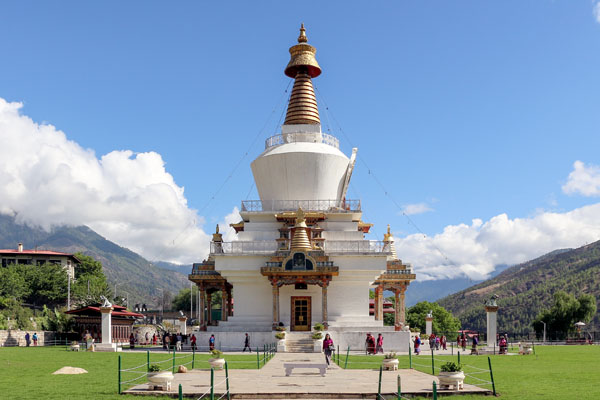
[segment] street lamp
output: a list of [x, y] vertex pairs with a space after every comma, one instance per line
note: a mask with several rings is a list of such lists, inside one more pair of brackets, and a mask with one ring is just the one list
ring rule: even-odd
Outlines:
[[543, 324], [543, 343], [547, 342], [546, 341], [546, 323], [543, 321], [540, 322]]

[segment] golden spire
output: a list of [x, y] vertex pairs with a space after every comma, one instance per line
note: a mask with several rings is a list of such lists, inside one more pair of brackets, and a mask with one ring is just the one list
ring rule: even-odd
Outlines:
[[296, 219], [295, 226], [292, 228], [293, 234], [291, 245], [291, 250], [313, 250], [307, 233], [308, 228], [305, 222], [305, 214], [303, 210], [299, 208], [296, 215]]
[[300, 29], [300, 34], [298, 38], [298, 44], [293, 46], [289, 50], [291, 59], [285, 70], [286, 75], [295, 79], [294, 85], [291, 94], [284, 124], [286, 125], [307, 124], [320, 124], [320, 119], [314, 90], [311, 78], [315, 78], [321, 74], [321, 69], [315, 57], [316, 49], [307, 43], [308, 41], [303, 23]]

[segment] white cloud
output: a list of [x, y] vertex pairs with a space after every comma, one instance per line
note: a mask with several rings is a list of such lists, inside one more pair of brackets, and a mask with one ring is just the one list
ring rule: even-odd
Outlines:
[[519, 218], [511, 219], [505, 214], [497, 215], [486, 222], [476, 219], [470, 225], [464, 224], [447, 226], [442, 233], [429, 237], [417, 234], [396, 240], [397, 253], [403, 261], [412, 263], [417, 274], [417, 279], [422, 280], [467, 276], [473, 279], [482, 279], [488, 277], [497, 264], [515, 264], [529, 260], [559, 248], [577, 247], [600, 239], [600, 203], [579, 208], [565, 213], [542, 212], [531, 218]]
[[108, 239], [142, 254], [149, 259], [188, 263], [202, 260], [208, 253], [210, 236], [201, 229], [204, 219], [188, 206], [183, 187], [178, 186], [166, 170], [161, 155], [154, 152], [134, 153], [129, 150], [111, 152], [98, 158], [92, 150], [83, 148], [75, 142], [68, 140], [65, 134], [49, 124], [38, 124], [20, 113], [22, 103], [9, 103], [0, 97], [0, 213], [16, 215], [18, 222], [41, 226], [47, 229], [54, 225], [87, 225]]
[[586, 196], [600, 196], [600, 166], [590, 165], [587, 166], [579, 160], [574, 162], [574, 170], [569, 175], [567, 183], [561, 187], [565, 194], [580, 194]]
[[434, 210], [425, 203], [415, 203], [417, 204], [412, 204], [404, 205], [402, 210], [404, 214], [409, 215], [413, 215], [420, 214], [432, 211]]
[[594, 3], [593, 8], [593, 13], [595, 18], [598, 23], [600, 23], [600, 0], [596, 0]]

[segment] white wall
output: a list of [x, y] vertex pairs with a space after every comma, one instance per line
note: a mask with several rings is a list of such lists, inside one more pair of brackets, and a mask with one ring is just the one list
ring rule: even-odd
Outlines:
[[285, 285], [280, 288], [280, 319], [286, 326], [290, 326], [291, 322], [291, 296], [311, 296], [311, 326], [318, 322], [323, 322], [322, 315], [322, 288], [316, 285], [308, 285], [307, 290], [296, 290], [294, 285]]

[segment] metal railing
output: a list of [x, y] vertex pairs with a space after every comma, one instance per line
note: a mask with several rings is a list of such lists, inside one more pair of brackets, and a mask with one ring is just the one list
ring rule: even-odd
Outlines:
[[[212, 242], [210, 250], [211, 254], [238, 255], [249, 254], [270, 255], [281, 249], [276, 241], [234, 241], [232, 242]], [[388, 249], [384, 247], [385, 242], [364, 240], [356, 241], [330, 241], [326, 240], [323, 247], [326, 254], [377, 254], [388, 255], [392, 253]]]
[[361, 204], [360, 200], [345, 200], [269, 200], [265, 201], [257, 200], [243, 200], [241, 204], [241, 212], [261, 212], [284, 211], [294, 211], [301, 207], [305, 211], [318, 211], [334, 213], [357, 212], [361, 212]]
[[353, 241], [337, 241], [325, 240], [323, 247], [326, 254], [368, 254], [379, 253], [385, 255], [391, 254], [389, 247], [385, 247], [385, 243], [381, 241], [371, 241], [367, 240]]
[[211, 242], [211, 246], [210, 250], [211, 254], [234, 254], [238, 255], [245, 254], [274, 254], [278, 249], [278, 243], [274, 241], [235, 241], [231, 242]]
[[339, 149], [339, 140], [335, 136], [324, 133], [306, 132], [297, 132], [295, 133], [280, 134], [267, 138], [265, 141], [265, 149], [276, 146], [288, 143], [308, 142], [311, 143], [323, 143]]

